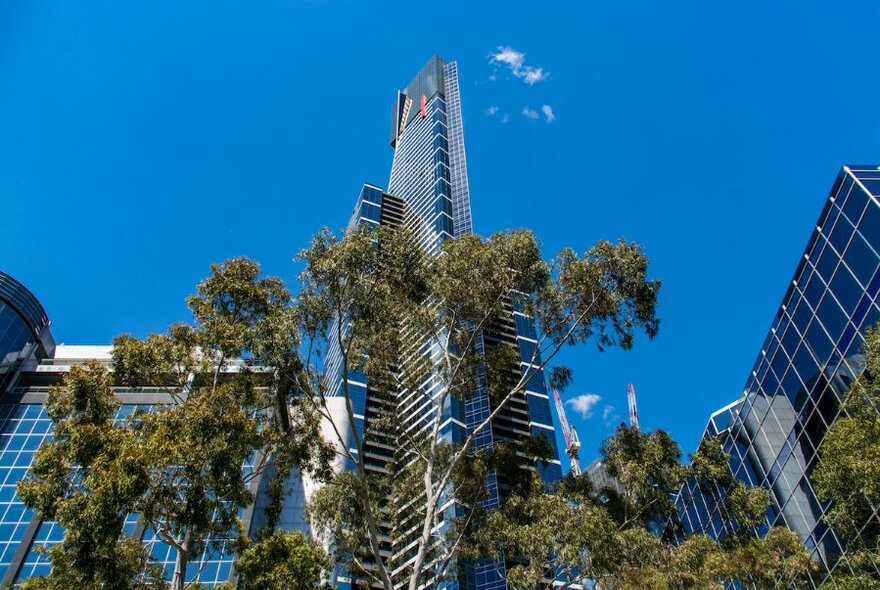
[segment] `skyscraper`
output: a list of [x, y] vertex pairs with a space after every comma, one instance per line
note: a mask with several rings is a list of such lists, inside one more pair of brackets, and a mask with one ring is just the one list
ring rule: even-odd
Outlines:
[[[51, 437], [54, 426], [44, 407], [49, 387], [60, 383], [73, 366], [92, 359], [111, 367], [111, 346], [55, 346], [49, 331], [49, 318], [34, 296], [8, 275], [0, 273], [0, 353], [5, 356], [0, 368], [0, 542], [0, 587], [50, 572], [49, 556], [41, 550], [61, 541], [65, 532], [57, 522], [40, 520], [16, 495], [16, 484], [25, 476], [38, 446]], [[388, 190], [364, 184], [356, 202], [351, 224], [407, 226], [417, 238], [418, 246], [431, 254], [438, 254], [442, 241], [471, 232], [471, 216], [456, 64], [434, 56], [393, 102], [391, 143], [395, 150]], [[327, 405], [343, 425], [348, 418], [338, 387], [346, 380], [354, 412], [355, 428], [361, 432], [392, 403], [403, 427], [419, 429], [439, 421], [443, 438], [460, 443], [474, 427], [487, 417], [492, 408], [486, 392], [479, 388], [469, 400], [453, 399], [439, 412], [402, 392], [373, 391], [365, 376], [354, 372], [342, 375], [331, 344], [326, 370], [337, 390]], [[476, 441], [477, 447], [490, 448], [499, 440], [518, 442], [531, 434], [543, 434], [555, 445], [554, 430], [542, 374], [530, 381], [526, 392], [510, 401]], [[187, 581], [196, 581], [209, 588], [234, 578], [232, 539], [215, 539], [187, 566]], [[523, 366], [531, 361], [536, 339], [534, 325], [513, 300], [508, 302], [509, 312], [499, 327], [482, 333], [484, 347], [506, 342], [519, 348]], [[115, 419], [123, 421], [136, 409], [146, 410], [176, 402], [162, 387], [118, 387], [114, 391], [121, 406]], [[162, 542], [138, 514], [127, 517], [123, 533], [142, 540], [169, 579], [175, 565], [175, 548]], [[417, 523], [403, 520], [396, 529], [385, 526], [385, 551], [396, 559], [395, 583], [401, 579], [414, 551], [409, 536]], [[503, 563], [467, 563], [462, 577], [447, 586], [485, 589], [505, 587]], [[302, 510], [307, 491], [295, 472], [288, 484], [288, 492], [279, 520], [279, 528], [307, 528]], [[260, 475], [250, 483], [257, 501], [239, 516], [251, 536], [261, 527], [268, 478]], [[367, 438], [362, 446], [367, 469], [382, 474], [397, 450], [386, 441]], [[505, 484], [493, 474], [487, 478], [487, 507], [497, 506]], [[537, 467], [548, 482], [561, 477], [561, 468], [554, 445], [552, 460]], [[442, 527], [448, 527], [460, 509], [454, 502], [444, 508]], [[234, 359], [223, 364], [221, 379], [231, 378], [242, 364]], [[338, 567], [333, 581], [344, 587], [353, 581]]]
[[[866, 330], [880, 321], [880, 199], [880, 166], [844, 166], [836, 179], [747, 380], [742, 398], [713, 414], [704, 437], [720, 437], [729, 456], [732, 475], [749, 484], [768, 488], [772, 499], [765, 526], [784, 525], [797, 532], [821, 567], [821, 576], [837, 567], [848, 567], [844, 543], [823, 521], [828, 506], [817, 498], [810, 477], [819, 457], [820, 447], [830, 425], [836, 420], [848, 386], [865, 369], [860, 347]], [[686, 529], [721, 537], [729, 525], [718, 515], [718, 507], [689, 481], [680, 494], [678, 504]]]
[[[470, 200], [462, 124], [457, 65], [434, 55], [392, 103], [390, 144], [395, 150], [387, 191], [372, 185], [363, 185], [349, 225], [403, 225], [414, 233], [418, 246], [431, 255], [438, 254], [443, 241], [472, 232]], [[484, 388], [478, 388], [470, 399], [463, 401], [453, 398], [439, 411], [435, 404], [424, 403], [419, 392], [383, 392], [373, 390], [362, 373], [341, 374], [336, 350], [331, 342], [328, 367], [335, 384], [334, 395], [341, 396], [341, 381], [347, 380], [358, 433], [368, 430], [370, 418], [379, 415], [391, 399], [401, 428], [423, 430], [440, 421], [439, 436], [453, 443], [460, 443], [493, 409]], [[562, 476], [544, 377], [542, 373], [531, 381], [525, 393], [512, 399], [475, 441], [476, 448], [491, 448], [497, 440], [520, 442], [530, 435], [544, 434], [553, 446], [551, 461], [538, 467], [545, 480], [552, 481]], [[519, 346], [522, 370], [531, 362], [536, 340], [534, 324], [513, 300], [509, 302], [509, 313], [498, 329], [482, 331], [482, 346], [489, 347], [502, 343]], [[386, 548], [394, 565], [394, 584], [403, 583], [406, 569], [415, 556], [415, 535], [420, 521], [404, 519], [385, 531], [389, 539]], [[450, 582], [450, 586], [484, 589], [506, 587], [503, 563], [488, 562], [467, 564], [457, 582]], [[383, 441], [364, 439], [365, 466], [382, 474], [397, 450]], [[504, 485], [493, 472], [487, 479], [487, 508], [497, 507]], [[446, 530], [462, 509], [453, 502], [444, 512], [440, 530]], [[341, 398], [329, 400], [340, 425], [348, 422]], [[433, 374], [423, 390], [439, 392], [445, 385]], [[335, 582], [343, 587], [354, 581], [338, 569]]]

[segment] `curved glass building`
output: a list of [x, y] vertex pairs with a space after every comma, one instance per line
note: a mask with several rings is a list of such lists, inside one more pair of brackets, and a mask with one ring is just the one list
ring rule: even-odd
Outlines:
[[0, 271], [0, 356], [0, 392], [5, 392], [13, 383], [24, 360], [31, 358], [42, 358], [51, 357], [54, 352], [55, 344], [49, 329], [49, 319], [43, 307], [34, 295], [23, 285], [7, 273]]

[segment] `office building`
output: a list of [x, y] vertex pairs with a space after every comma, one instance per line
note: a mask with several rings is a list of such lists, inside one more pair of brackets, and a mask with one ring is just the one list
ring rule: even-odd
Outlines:
[[[54, 424], [47, 415], [45, 404], [49, 388], [60, 383], [73, 366], [92, 359], [111, 367], [111, 346], [84, 346], [56, 345], [51, 334], [48, 316], [36, 297], [20, 283], [5, 273], [0, 272], [0, 352], [4, 359], [0, 368], [0, 533], [0, 588], [12, 587], [31, 577], [47, 575], [50, 571], [49, 555], [44, 551], [62, 540], [64, 529], [54, 521], [40, 519], [17, 495], [16, 486], [25, 476], [40, 445], [51, 438]], [[197, 580], [207, 589], [234, 579], [232, 543], [236, 538], [214, 539], [188, 565], [187, 581]], [[148, 410], [158, 405], [174, 404], [175, 400], [163, 387], [116, 388], [115, 393], [120, 403], [115, 419], [122, 422], [137, 409]], [[141, 539], [149, 548], [155, 564], [164, 568], [166, 577], [170, 580], [175, 564], [175, 550], [158, 539], [149, 526], [136, 515], [129, 515], [124, 524], [124, 533]], [[303, 491], [299, 480], [290, 483], [289, 507], [281, 517], [281, 525], [298, 529], [304, 528], [302, 509]], [[266, 494], [258, 493], [267, 478], [256, 478], [250, 485], [258, 501], [239, 516], [251, 535], [259, 528]], [[225, 365], [220, 379], [231, 378], [243, 363], [233, 360]], [[290, 514], [290, 508], [299, 508], [298, 514]]]
[[[762, 533], [771, 525], [785, 525], [798, 534], [821, 567], [814, 584], [836, 567], [848, 567], [844, 542], [822, 519], [829, 506], [817, 498], [810, 476], [817, 463], [821, 444], [831, 424], [839, 417], [841, 403], [851, 382], [861, 374], [865, 364], [860, 348], [866, 330], [880, 321], [880, 200], [880, 166], [844, 166], [835, 181], [748, 378], [741, 398], [712, 415], [704, 436], [722, 438], [733, 475], [748, 484], [768, 488], [772, 502], [765, 525], [757, 532]], [[721, 537], [729, 526], [718, 514], [718, 507], [689, 481], [677, 499], [686, 530]]]
[[[359, 196], [349, 225], [403, 225], [414, 233], [418, 246], [431, 255], [439, 253], [443, 241], [472, 232], [470, 201], [456, 64], [434, 55], [403, 91], [398, 92], [392, 106], [390, 143], [395, 152], [387, 190], [365, 184]], [[389, 402], [401, 427], [412, 433], [428, 430], [436, 421], [440, 421], [439, 437], [454, 443], [463, 441], [472, 429], [490, 415], [492, 408], [485, 389], [479, 387], [470, 400], [451, 399], [441, 412], [419, 391], [386, 392], [373, 390], [362, 373], [341, 374], [336, 350], [331, 343], [329, 374], [334, 377], [336, 399], [328, 400], [339, 424], [348, 425], [341, 389], [342, 379], [347, 379], [358, 432], [369, 431], [369, 420], [389, 410]], [[551, 461], [538, 467], [545, 480], [554, 481], [562, 475], [543, 375], [532, 380], [526, 392], [510, 401], [491, 424], [475, 439], [476, 448], [491, 448], [495, 441], [521, 442], [530, 435], [544, 434], [554, 447]], [[383, 549], [388, 553], [394, 584], [404, 584], [407, 569], [415, 555], [419, 519], [399, 514], [383, 531], [388, 539]], [[523, 369], [531, 358], [536, 340], [534, 324], [513, 301], [508, 301], [509, 312], [502, 325], [481, 333], [484, 348], [502, 344], [518, 345]], [[450, 580], [446, 586], [478, 589], [505, 588], [505, 563], [486, 562], [465, 564], [457, 580]], [[367, 438], [363, 445], [365, 466], [377, 473], [385, 473], [397, 449], [385, 440]], [[487, 479], [487, 509], [497, 506], [506, 484], [493, 473]], [[447, 530], [455, 517], [461, 515], [461, 508], [454, 501], [444, 510], [440, 531]], [[360, 581], [338, 568], [334, 583], [344, 588]], [[438, 396], [445, 386], [435, 377], [421, 388]], [[349, 453], [356, 454], [358, 450], [349, 444]], [[414, 349], [426, 343], [413, 342]]]

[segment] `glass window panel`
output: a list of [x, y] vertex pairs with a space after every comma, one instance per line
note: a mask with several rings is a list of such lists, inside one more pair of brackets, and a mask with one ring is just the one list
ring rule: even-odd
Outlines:
[[823, 294], [824, 294], [826, 287], [818, 273], [813, 273], [809, 281], [805, 290], [805, 296], [807, 300], [812, 306], [814, 309], [818, 306]]
[[868, 197], [862, 189], [858, 186], [854, 185], [846, 201], [843, 205], [843, 213], [854, 224], [858, 223], [868, 201]]
[[823, 252], [817, 264], [817, 269], [826, 283], [829, 281], [833, 274], [839, 259], [837, 254], [830, 248], [826, 248]]
[[797, 347], [801, 337], [795, 329], [794, 326], [790, 326], [782, 338], [782, 347], [788, 355], [790, 359]]
[[833, 349], [833, 344], [824, 331], [824, 330], [819, 322], [813, 322], [807, 330], [806, 339], [816, 358], [823, 364], [827, 362]]
[[871, 194], [876, 196], [880, 196], [880, 180], [876, 179], [870, 179], [860, 176], [860, 181]]
[[862, 235], [868, 239], [874, 241], [880, 234], [880, 204], [876, 201], [872, 201], [865, 212], [863, 217], [859, 223], [858, 228]]
[[858, 232], [853, 238], [847, 250], [844, 255], [844, 260], [857, 278], [863, 285], [867, 285], [871, 278], [872, 278], [880, 260], [877, 255], [871, 249]]
[[863, 293], [862, 289], [846, 268], [840, 267], [831, 282], [830, 287], [831, 291], [837, 299], [846, 314], [849, 315], [853, 312]]
[[819, 368], [806, 346], [802, 345], [797, 351], [793, 362], [803, 382], [808, 384], [815, 379], [819, 371]]
[[819, 307], [817, 315], [833, 340], [837, 340], [842, 332], [848, 321], [847, 317], [843, 312], [833, 297], [830, 296], [823, 299]]
[[796, 408], [804, 401], [805, 397], [804, 388], [795, 370], [789, 369], [782, 381], [781, 385], [785, 394]]
[[813, 315], [812, 310], [807, 306], [806, 302], [802, 302], [795, 311], [793, 315], [794, 322], [801, 333], [805, 332], [808, 325]]
[[781, 366], [774, 366], [774, 370], [768, 370], [765, 375], [761, 387], [767, 395], [774, 395], [778, 387], [779, 382], [775, 371], [780, 368], [784, 369], [786, 363], [780, 363]]

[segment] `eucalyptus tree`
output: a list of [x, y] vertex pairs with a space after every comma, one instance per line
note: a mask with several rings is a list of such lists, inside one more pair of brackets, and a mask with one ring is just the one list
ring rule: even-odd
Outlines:
[[[445, 241], [436, 257], [423, 252], [404, 228], [379, 227], [374, 229], [354, 228], [341, 239], [324, 230], [299, 257], [304, 264], [297, 304], [304, 353], [301, 389], [323, 415], [344, 462], [353, 468], [341, 473], [316, 493], [309, 510], [313, 525], [332, 549], [335, 559], [346, 561], [354, 575], [380, 584], [386, 589], [436, 584], [456, 572], [458, 552], [479, 514], [485, 491], [485, 476], [492, 470], [515, 471], [542, 457], [538, 443], [491, 452], [478, 442], [509, 403], [548, 370], [554, 383], [570, 380], [570, 371], [550, 365], [562, 347], [593, 341], [601, 348], [612, 346], [631, 347], [639, 330], [653, 338], [659, 326], [655, 313], [659, 281], [648, 279], [646, 256], [637, 244], [600, 242], [580, 256], [568, 248], [545, 262], [535, 238], [529, 231], [502, 232], [485, 239], [472, 234]], [[495, 340], [490, 346], [485, 336], [510, 321], [513, 308], [530, 317], [536, 328], [536, 345], [522, 364], [515, 344]], [[470, 401], [478, 393], [488, 401], [485, 415], [453, 443], [440, 418], [450, 405]], [[355, 394], [346, 377], [355, 374], [365, 377], [373, 395], [384, 396], [379, 411], [361, 430], [355, 410]], [[383, 547], [384, 526], [397, 534], [411, 530], [412, 550], [396, 563]], [[363, 449], [371, 438], [396, 450], [386, 469], [370, 469]], [[403, 426], [398, 400], [423, 407], [413, 428]], [[458, 502], [460, 517], [452, 524], [447, 521], [449, 501]], [[343, 417], [330, 406], [341, 398], [345, 404]]]
[[[50, 552], [53, 568], [45, 583], [65, 585], [66, 580], [81, 579], [98, 587], [136, 587], [151, 577], [132, 574], [151, 559], [139, 542], [122, 536], [122, 518], [136, 513], [158, 540], [170, 545], [177, 555], [171, 585], [179, 590], [187, 586], [187, 565], [207, 547], [236, 542], [244, 533], [239, 518], [240, 511], [254, 502], [252, 481], [276, 465], [267, 537], [271, 537], [282, 495], [282, 483], [293, 467], [322, 476], [332, 452], [318, 433], [319, 419], [311, 404], [301, 405], [291, 380], [299, 369], [299, 347], [289, 292], [278, 278], [261, 278], [258, 264], [241, 258], [213, 265], [211, 274], [188, 300], [195, 323], [171, 325], [167, 333], [139, 339], [124, 335], [114, 339], [112, 373], [94, 362], [75, 368], [49, 395], [49, 411], [56, 424], [56, 437], [37, 452], [32, 473], [20, 486], [21, 496], [45, 518], [57, 518], [66, 529], [62, 543]], [[169, 402], [115, 421], [114, 386], [128, 391], [157, 386], [169, 394]]]
[[[812, 569], [808, 552], [794, 532], [778, 526], [761, 535], [757, 527], [763, 524], [769, 499], [764, 488], [750, 488], [732, 480], [727, 465], [727, 458], [718, 441], [704, 439], [688, 465], [682, 465], [678, 444], [664, 431], [645, 432], [622, 425], [602, 445], [601, 456], [613, 484], [594, 490], [587, 475], [568, 476], [550, 491], [536, 478], [527, 492], [514, 494], [472, 538], [465, 552], [472, 558], [508, 556], [511, 562], [506, 582], [517, 590], [568, 588], [574, 585], [612, 590], [722, 590], [733, 586], [757, 590], [810, 587], [807, 575]], [[718, 519], [730, 525], [719, 538], [684, 533], [672, 498], [686, 478], [691, 478], [719, 507]]]
[[880, 590], [880, 516], [877, 511], [880, 506], [880, 328], [875, 327], [867, 332], [863, 345], [865, 370], [851, 385], [841, 409], [841, 415], [831, 426], [819, 449], [820, 461], [812, 476], [819, 497], [832, 503], [826, 518], [829, 525], [848, 543], [845, 560], [841, 560], [826, 586], [848, 590]]

